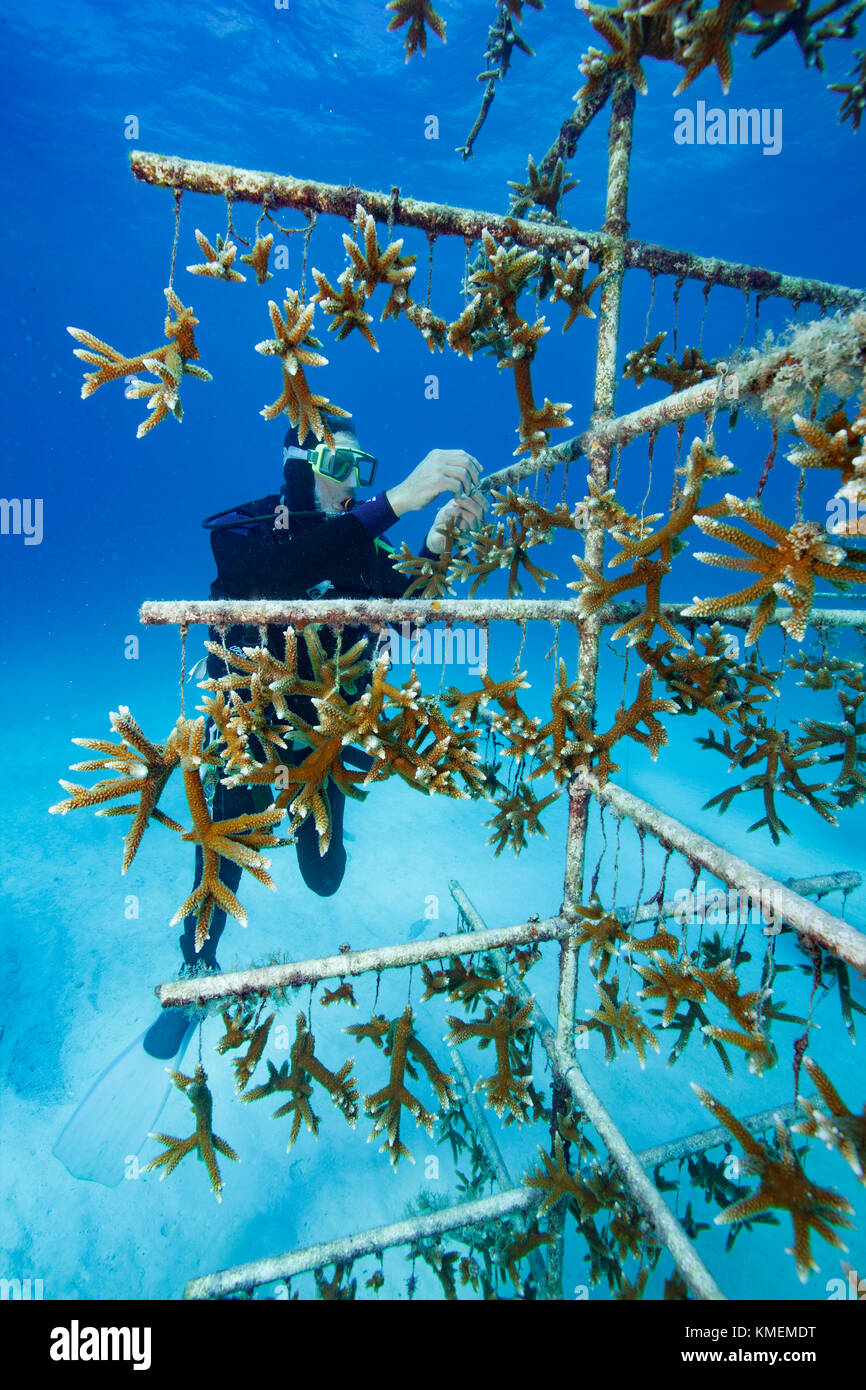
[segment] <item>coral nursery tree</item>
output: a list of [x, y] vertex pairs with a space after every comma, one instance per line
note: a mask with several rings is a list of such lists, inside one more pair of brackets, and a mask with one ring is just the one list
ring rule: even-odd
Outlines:
[[[580, 5], [604, 48], [588, 48], [575, 107], [547, 152], [514, 182], [505, 215], [134, 152], [135, 177], [173, 191], [176, 219], [163, 346], [127, 356], [84, 330], [70, 329], [87, 370], [83, 396], [119, 379], [148, 406], [139, 437], [180, 412], [185, 376], [208, 381], [193, 334], [199, 323], [173, 277], [186, 191], [225, 197], [226, 235], [194, 233], [201, 256], [188, 273], [228, 284], [265, 284], [284, 208], [307, 218], [302, 282], [266, 305], [272, 335], [249, 346], [280, 363], [279, 391], [262, 416], [288, 416], [304, 441], [332, 443], [343, 409], [317, 390], [316, 369], [326, 365], [315, 317], [340, 341], [356, 333], [377, 351], [391, 320], [404, 319], [434, 353], [490, 358], [514, 380], [517, 459], [483, 481], [491, 516], [470, 532], [452, 532], [441, 556], [399, 553], [404, 599], [148, 602], [142, 620], [181, 627], [208, 624], [211, 665], [194, 718], [183, 710], [163, 743], [152, 743], [124, 705], [110, 717], [117, 740], [76, 739], [92, 756], [72, 770], [107, 774], [90, 788], [69, 782], [55, 813], [86, 807], [131, 818], [122, 866], [125, 873], [153, 820], [200, 848], [203, 877], [173, 920], [195, 913], [199, 951], [218, 908], [245, 922], [245, 909], [219, 876], [225, 860], [273, 887], [264, 850], [288, 844], [310, 816], [324, 852], [332, 836], [328, 785], [358, 800], [395, 775], [417, 792], [488, 802], [491, 853], [522, 852], [554, 801], [568, 799], [563, 901], [555, 917], [489, 929], [455, 882], [461, 929], [449, 936], [302, 962], [275, 961], [226, 976], [203, 971], [159, 988], [163, 1004], [222, 1016], [217, 1054], [231, 1053], [240, 1100], [275, 1102], [293, 1144], [319, 1129], [322, 1092], [351, 1127], [366, 1115], [392, 1166], [409, 1160], [412, 1121], [454, 1152], [464, 1200], [420, 1207], [401, 1222], [193, 1282], [190, 1297], [237, 1296], [313, 1271], [317, 1296], [348, 1299], [385, 1286], [383, 1251], [407, 1244], [448, 1297], [561, 1296], [565, 1237], [577, 1237], [589, 1284], [618, 1298], [642, 1297], [665, 1249], [673, 1263], [655, 1296], [721, 1298], [697, 1239], [706, 1224], [671, 1209], [664, 1194], [685, 1182], [732, 1235], [787, 1216], [793, 1226], [793, 1270], [805, 1282], [816, 1268], [813, 1238], [839, 1248], [855, 1210], [847, 1196], [806, 1176], [807, 1140], [820, 1140], [857, 1182], [866, 1182], [866, 1112], [847, 1108], [813, 1033], [813, 1005], [833, 994], [852, 1043], [866, 937], [808, 896], [854, 885], [854, 875], [784, 885], [625, 790], [616, 779], [631, 744], [660, 757], [673, 731], [700, 717], [702, 750], [727, 759], [729, 781], [706, 805], [757, 804], [753, 830], [772, 846], [789, 833], [784, 807], [793, 802], [834, 826], [865, 799], [866, 671], [850, 641], [866, 628], [866, 610], [838, 602], [865, 584], [866, 309], [861, 291], [630, 240], [628, 194], [636, 95], [647, 92], [646, 57], [678, 65], [681, 91], [711, 66], [728, 92], [736, 36], [757, 36], [756, 54], [791, 33], [809, 63], [822, 68], [825, 44], [854, 36], [859, 9], [724, 0], [715, 8], [657, 0], [641, 7]], [[631, 1050], [643, 1066], [672, 1039], [671, 1063], [702, 1041], [727, 1077], [765, 1075], [786, 1055], [795, 1076], [791, 1105], [744, 1119], [703, 1087], [697, 1096], [723, 1128], [635, 1155], [580, 1067], [578, 1050], [597, 1038], [610, 1064]], [[540, 715], [520, 654], [507, 674], [485, 668], [472, 688], [424, 689], [415, 671], [400, 684], [351, 625], [379, 632], [398, 622], [563, 623], [578, 636], [576, 670], [557, 651], [552, 692]], [[662, 354], [666, 330], [626, 350], [619, 340], [624, 277], [636, 268], [675, 285], [723, 286], [819, 312], [760, 345], [708, 361], [698, 345]], [[337, 1044], [299, 1010], [286, 1060], [270, 1054], [280, 1009], [300, 986], [325, 985], [322, 1005], [357, 1006], [351, 977], [420, 965], [424, 993], [392, 1017], [380, 1012], [343, 1030], [357, 1043], [371, 1089], [361, 1098], [353, 1057], [331, 1068]], [[571, 406], [538, 390], [550, 317], [597, 338], [591, 416], [569, 437]], [[571, 162], [584, 129], [603, 111], [610, 112], [606, 216], [600, 231], [576, 230], [563, 215]], [[213, 1097], [203, 1065], [172, 1076], [196, 1117], [191, 1138], [159, 1134], [164, 1177], [195, 1151], [218, 1198], [224, 1189], [217, 1158], [238, 1155], [212, 1128]], [[635, 828], [642, 866], [638, 900], [623, 909], [587, 859], [592, 808], [615, 815]], [[522, 26], [542, 1], [506, 2], [487, 38], [482, 109], [462, 152], [470, 155], [516, 49], [532, 56]], [[672, 855], [721, 883], [717, 932], [664, 897]], [[440, 236], [461, 236], [469, 249], [459, 313], [441, 316], [431, 303], [433, 245]], [[620, 466], [625, 451], [646, 441], [649, 471], [663, 441], [675, 456], [669, 503], [651, 514]], [[508, 1176], [487, 1111], [515, 1131], [534, 1125], [542, 1155], [521, 1183]], [[393, 0], [390, 28], [404, 27], [407, 62], [446, 28], [430, 3]], [[320, 214], [348, 219], [344, 268], [306, 271], [312, 229]], [[719, 424], [748, 411], [772, 429], [772, 451], [752, 472], [746, 447], [719, 444]], [[620, 706], [607, 715], [597, 697], [602, 636], [629, 658]], [[751, 960], [730, 897], [774, 904], [762, 959]], [[549, 1022], [524, 980], [559, 942], [556, 1018]], [[215, 822], [209, 796], [215, 780], [256, 793], [255, 812]], [[797, 481], [787, 515], [763, 503], [780, 452]], [[614, 405], [620, 379], [669, 394], [619, 416]], [[773, 983], [795, 961], [803, 988], [793, 1014], [774, 999]], [[864, 104], [861, 51], [840, 112], [856, 131]], [[174, 772], [186, 792], [190, 829], [158, 806]], [[394, 227], [426, 232], [432, 273], [424, 277]], [[658, 889], [644, 898], [647, 840], [662, 864]], [[548, 568], [560, 542], [576, 551], [568, 577]], [[428, 1017], [446, 1025], [451, 1062], [443, 1066]], [[817, 704], [806, 719], [791, 719], [792, 686]], [[260, 208], [248, 239], [233, 223], [241, 204]], [[371, 1255], [380, 1261], [359, 1291], [351, 1263]], [[578, 964], [596, 1005], [577, 1018]], [[541, 1087], [533, 1052], [551, 1062], [552, 1083]], [[474, 1082], [462, 1058], [476, 1048], [482, 1073]], [[373, 760], [361, 771], [346, 751], [354, 746]], [[490, 582], [504, 587], [504, 597], [477, 597]], [[698, 574], [704, 596], [683, 600]], [[769, 659], [759, 643], [782, 634]]]

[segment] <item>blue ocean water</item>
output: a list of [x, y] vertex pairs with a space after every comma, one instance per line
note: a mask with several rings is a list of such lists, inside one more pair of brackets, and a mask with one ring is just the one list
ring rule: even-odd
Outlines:
[[[41, 544], [2, 535], [7, 772], [0, 784], [7, 996], [0, 1040], [5, 1134], [0, 1229], [7, 1277], [42, 1279], [46, 1298], [177, 1298], [190, 1277], [395, 1219], [430, 1186], [422, 1162], [392, 1172], [386, 1158], [327, 1113], [318, 1144], [305, 1131], [290, 1155], [266, 1108], [234, 1105], [230, 1072], [214, 1065], [215, 1127], [243, 1154], [217, 1207], [199, 1164], [187, 1162], [163, 1185], [151, 1174], [110, 1188], [73, 1179], [51, 1154], [57, 1136], [97, 1076], [155, 1017], [153, 985], [178, 973], [177, 931], [167, 923], [191, 887], [191, 848], [155, 826], [123, 880], [118, 826], [84, 814], [49, 818], [78, 737], [107, 738], [107, 713], [125, 703], [151, 737], [164, 738], [178, 714], [179, 644], [175, 630], [139, 627], [142, 600], [205, 596], [214, 570], [201, 517], [279, 486], [283, 427], [257, 413], [278, 394], [277, 366], [251, 350], [268, 333], [267, 294], [301, 284], [301, 236], [288, 238], [288, 265], [265, 289], [191, 279], [183, 267], [200, 258], [192, 232], [225, 230], [222, 200], [184, 196], [175, 285], [201, 321], [196, 336], [213, 383], [185, 383], [185, 418], [135, 439], [144, 406], [107, 387], [85, 402], [68, 324], [130, 351], [159, 343], [175, 222], [172, 194], [136, 183], [127, 164], [132, 147], [504, 213], [510, 180], [524, 180], [527, 154], [540, 159], [572, 107], [580, 55], [595, 38], [582, 12], [561, 0], [524, 16], [535, 58], [517, 53], [469, 162], [456, 155], [476, 115], [490, 2], [441, 0], [449, 38], [405, 64], [401, 34], [388, 34], [384, 5], [369, 3], [177, 3], [132, 7], [77, 3], [2, 4], [7, 352], [3, 496], [43, 500]], [[674, 144], [675, 69], [647, 58], [648, 96], [638, 97], [628, 210], [634, 237], [854, 287], [864, 281], [862, 134], [837, 124], [838, 97], [825, 89], [851, 66], [850, 44], [827, 45], [827, 74], [805, 69], [790, 37], [753, 63], [745, 38], [736, 43], [732, 102], [783, 112], [782, 152]], [[548, 837], [494, 860], [479, 803], [419, 797], [394, 779], [348, 811], [351, 863], [338, 896], [319, 901], [301, 885], [290, 849], [275, 865], [279, 893], [244, 884], [249, 929], [229, 924], [220, 963], [226, 969], [281, 952], [298, 959], [412, 938], [428, 911], [431, 935], [455, 923], [447, 882], [458, 878], [490, 926], [556, 913], [562, 896], [565, 796], [544, 817]], [[466, 448], [489, 472], [509, 462], [516, 443], [513, 383], [491, 358], [431, 357], [419, 335], [404, 322], [375, 325], [381, 349], [327, 335], [327, 396], [354, 411], [364, 444], [381, 459], [380, 485], [393, 486], [433, 447]], [[725, 784], [725, 761], [695, 749], [707, 720], [677, 720], [658, 764], [629, 744], [618, 781], [780, 878], [862, 867], [863, 807], [848, 810], [834, 828], [791, 801], [781, 846], [747, 830], [760, 811], [734, 803], [723, 820], [702, 804]], [[711, 1123], [686, 1084], [697, 1075], [739, 1115], [793, 1099], [790, 1028], [776, 1070], [754, 1079], [740, 1057], [730, 1082], [707, 1050], [667, 1071], [665, 1045], [644, 1072], [632, 1054], [607, 1067], [600, 1046], [585, 1053], [585, 1070], [636, 1149], [682, 1136]], [[723, 1227], [702, 1232], [699, 1247], [729, 1296], [821, 1299], [840, 1255], [814, 1238], [820, 1273], [802, 1287], [785, 1252], [790, 1221], [744, 1233], [729, 1257]], [[581, 319], [564, 338], [555, 304], [534, 370], [538, 398], [571, 402], [575, 429], [584, 428], [591, 405], [596, 325]], [[715, 288], [702, 327], [705, 356], [720, 356], [785, 326], [790, 306]], [[595, 230], [604, 218], [606, 117], [584, 135], [569, 171], [581, 181], [564, 206], [573, 226]], [[625, 279], [622, 350], [674, 325], [673, 284], [636, 272]], [[832, 996], [818, 1017], [821, 1056], [852, 1109], [862, 1102], [862, 1072]], [[769, 426], [746, 418], [717, 432], [749, 496], [770, 446]], [[460, 312], [464, 245], [441, 237], [434, 248], [431, 305], [450, 320]], [[554, 632], [530, 630], [520, 660], [534, 686], [526, 707], [542, 716], [554, 674]], [[335, 1065], [350, 1049], [338, 1030], [373, 1006], [373, 981], [361, 982], [353, 1018], [314, 1007], [311, 1026]], [[340, 273], [344, 225], [321, 217], [311, 237], [307, 266]], [[813, 1145], [808, 1172], [862, 1207], [862, 1190], [840, 1158]], [[780, 452], [763, 500], [770, 515], [788, 515], [797, 476]], [[705, 306], [699, 285], [685, 285], [676, 311], [680, 346], [696, 343]], [[640, 882], [638, 842], [625, 826], [616, 902], [634, 903]], [[604, 648], [600, 706], [612, 713], [621, 700], [623, 643]], [[623, 455], [622, 487], [631, 504], [648, 490], [647, 448], [639, 442]], [[676, 444], [662, 435], [654, 453], [650, 501], [668, 499]], [[509, 674], [521, 641], [512, 627], [492, 632], [490, 670]], [[407, 980], [395, 973], [383, 979], [376, 1008], [394, 1017], [406, 1004]], [[535, 1133], [505, 1139], [515, 1179], [537, 1158]], [[555, 1009], [555, 962], [550, 949], [530, 986]], [[387, 1296], [405, 1298], [405, 1251], [389, 1254]], [[571, 545], [561, 539], [539, 563], [572, 580]], [[727, 105], [710, 70], [687, 93], [688, 100]], [[707, 569], [685, 559], [682, 597], [707, 591]], [[189, 1108], [173, 1093], [159, 1126], [183, 1134]], [[425, 519], [407, 516], [390, 537], [420, 546]], [[564, 1289], [584, 1282], [583, 1251], [569, 1246]], [[383, 1063], [357, 1051], [362, 1086], [376, 1089]], [[455, 1179], [444, 1148], [434, 1194], [456, 1198]], [[625, 412], [656, 388], [623, 383], [616, 404]], [[411, 231], [404, 244], [427, 276], [427, 239]], [[849, 920], [864, 925], [866, 895], [859, 889], [844, 905]], [[851, 1231], [849, 1263], [866, 1270], [864, 1235]], [[236, 206], [236, 231], [250, 239], [256, 210]], [[574, 668], [574, 635], [562, 631], [556, 651]], [[646, 883], [656, 887], [661, 858], [647, 846]], [[584, 467], [571, 465], [569, 500], [582, 496]], [[761, 648], [771, 667], [784, 652], [773, 636]], [[791, 718], [815, 717], [795, 689]], [[596, 1006], [585, 971], [578, 1010]], [[612, 895], [612, 847], [598, 883]], [[420, 1158], [434, 1148], [420, 1130], [410, 1144]], [[219, 1037], [219, 1020], [206, 1025], [205, 1055]], [[425, 691], [439, 689], [439, 668], [422, 673]], [[179, 789], [171, 789], [168, 814], [183, 814]], [[856, 640], [842, 639], [839, 655], [861, 656]], [[797, 974], [797, 1003], [808, 1002], [808, 979]], [[794, 947], [783, 941], [779, 957], [796, 966]], [[594, 821], [589, 860], [602, 848]], [[499, 576], [483, 595], [505, 593]], [[647, 1296], [662, 1296], [658, 1271]]]

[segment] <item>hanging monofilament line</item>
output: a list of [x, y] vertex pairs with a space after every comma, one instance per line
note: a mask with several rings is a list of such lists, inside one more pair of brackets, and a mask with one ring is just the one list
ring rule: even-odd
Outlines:
[[762, 471], [755, 493], [755, 498], [760, 499], [768, 480], [776, 459], [779, 436], [778, 421], [773, 417], [772, 424], [772, 439], [770, 449], [764, 463]]
[[520, 631], [521, 635], [520, 644], [511, 672], [515, 675], [519, 673], [525, 645], [527, 633], [527, 624], [525, 620], [520, 622]]
[[698, 340], [698, 351], [702, 353], [704, 332], [708, 314], [710, 296], [713, 286], [712, 281], [708, 280], [704, 285], [702, 291], [704, 299], [704, 307], [700, 322], [700, 326]]
[[259, 239], [261, 225], [263, 221], [268, 214], [269, 199], [270, 195], [267, 189], [262, 196], [261, 209], [255, 224], [254, 235], [257, 240]]
[[765, 297], [759, 293], [756, 295], [755, 306], [753, 344], [755, 348], [757, 347], [760, 313], [762, 304]]
[[647, 454], [647, 483], [645, 492], [640, 507], [640, 514], [641, 522], [643, 522], [645, 515], [645, 509], [651, 493], [653, 482], [653, 468], [655, 444], [658, 436], [656, 431], [651, 431], [648, 437]]
[[676, 425], [676, 435], [677, 441], [675, 461], [672, 479], [672, 488], [668, 508], [669, 512], [674, 512], [680, 503], [682, 494], [682, 485], [680, 481], [680, 475], [682, 448], [685, 431], [685, 420], [679, 420]]
[[752, 292], [750, 288], [745, 291], [745, 317], [742, 331], [734, 352], [739, 351], [744, 343], [751, 319]]
[[650, 283], [651, 291], [648, 304], [646, 318], [644, 340], [646, 344], [650, 341], [650, 328], [651, 318], [655, 300], [657, 280], [657, 274], [653, 269], [650, 273]]
[[425, 307], [429, 309], [431, 301], [434, 265], [434, 255], [436, 238], [434, 233], [428, 232], [427, 236], [428, 246], [428, 274], [425, 299]]
[[640, 848], [640, 876], [633, 917], [629, 931], [633, 932], [642, 902], [643, 891], [645, 883], [646, 866], [645, 861], [645, 832], [642, 827], [636, 827]]
[[665, 895], [668, 867], [674, 851], [671, 847], [666, 847], [661, 873], [659, 885], [655, 895], [650, 901], [657, 902], [659, 920], [661, 920], [662, 913], [662, 909], [665, 899]]
[[685, 275], [679, 274], [675, 281], [672, 300], [673, 312], [672, 351], [675, 358], [677, 354], [679, 319], [679, 308], [681, 291], [685, 282]]
[[179, 629], [181, 650], [180, 677], [180, 707], [181, 717], [185, 718], [185, 694], [186, 672], [186, 648], [188, 629], [187, 624], [181, 624]]
[[169, 288], [173, 288], [177, 251], [179, 239], [181, 204], [184, 190], [175, 188], [173, 192], [174, 204], [174, 229], [170, 265]]
[[613, 869], [613, 880], [612, 887], [611, 906], [615, 907], [617, 902], [619, 871], [619, 864], [621, 844], [622, 821], [622, 817], [618, 816], [616, 820], [615, 851]]
[[599, 828], [602, 839], [602, 845], [592, 874], [589, 895], [590, 900], [596, 895], [602, 865], [608, 850], [608, 842], [605, 823], [606, 807], [599, 802], [598, 806], [599, 822]]
[[313, 231], [318, 219], [318, 213], [314, 211], [306, 211], [308, 225], [303, 238], [303, 247], [301, 273], [301, 285], [300, 296], [302, 300], [306, 302], [306, 271], [309, 247]]

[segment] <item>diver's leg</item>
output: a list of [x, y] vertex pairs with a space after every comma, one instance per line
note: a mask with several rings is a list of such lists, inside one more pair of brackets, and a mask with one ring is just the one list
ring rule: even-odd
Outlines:
[[345, 803], [345, 796], [330, 780], [325, 791], [330, 807], [331, 815], [331, 835], [328, 849], [323, 856], [319, 851], [319, 841], [314, 818], [311, 814], [303, 821], [297, 832], [296, 848], [299, 867], [304, 881], [309, 888], [320, 896], [332, 896], [338, 889], [344, 876], [347, 859], [343, 843], [343, 819]]
[[374, 756], [364, 750], [350, 744], [343, 747], [342, 758], [346, 766], [367, 772], [377, 760]]
[[[184, 966], [191, 970], [200, 965], [213, 969], [219, 968], [216, 956], [216, 948], [226, 924], [226, 913], [222, 908], [214, 907], [208, 936], [200, 951], [196, 952], [195, 941], [198, 918], [194, 912], [184, 918], [183, 933], [179, 939]], [[165, 1009], [145, 1035], [143, 1045], [148, 1055], [169, 1060], [176, 1055], [184, 1032], [191, 1020], [185, 1009]], [[248, 787], [228, 789], [218, 782], [214, 795], [212, 814], [213, 820], [221, 820], [248, 813], [254, 809], [252, 789]], [[242, 874], [241, 866], [228, 859], [219, 858], [219, 878], [233, 893], [237, 891]], [[200, 846], [196, 846], [194, 888], [200, 883], [203, 875], [203, 854]]]

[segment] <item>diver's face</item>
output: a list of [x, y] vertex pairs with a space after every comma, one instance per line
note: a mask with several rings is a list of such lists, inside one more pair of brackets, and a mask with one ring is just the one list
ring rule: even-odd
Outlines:
[[[355, 496], [355, 488], [346, 482], [341, 482], [316, 473], [314, 479], [317, 502], [321, 509], [328, 514], [338, 514], [342, 512], [346, 501]], [[354, 434], [342, 431], [334, 431], [335, 447], [357, 447], [358, 442]]]

